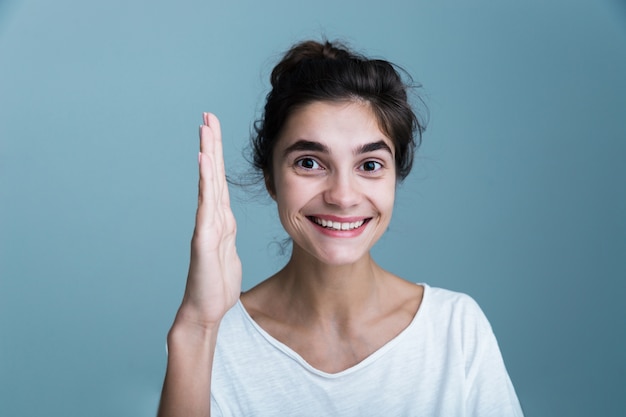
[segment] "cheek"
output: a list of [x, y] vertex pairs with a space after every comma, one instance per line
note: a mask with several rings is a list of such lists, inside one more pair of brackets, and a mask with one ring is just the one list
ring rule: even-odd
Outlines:
[[390, 208], [394, 209], [393, 208], [395, 203], [395, 182], [392, 189], [391, 187], [390, 197], [389, 198], [389, 202]]
[[379, 208], [384, 211], [389, 211], [393, 209], [395, 200], [395, 182], [388, 181], [384, 181], [379, 184], [375, 187], [370, 188], [371, 192], [370, 196]]
[[270, 173], [265, 173], [264, 176], [264, 183], [267, 191], [271, 198], [276, 201], [276, 194], [275, 181], [272, 174]]
[[276, 184], [276, 195], [275, 199], [280, 213], [292, 213], [299, 212], [307, 202], [309, 194], [307, 191], [306, 187], [298, 186], [294, 186], [288, 183], [282, 182]]

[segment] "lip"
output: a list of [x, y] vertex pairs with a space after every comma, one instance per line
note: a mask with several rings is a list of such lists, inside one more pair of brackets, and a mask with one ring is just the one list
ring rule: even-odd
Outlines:
[[[357, 217], [342, 217], [330, 215], [310, 215], [306, 216], [309, 221], [318, 231], [327, 236], [334, 237], [349, 238], [358, 236], [363, 233], [372, 217], [365, 217], [361, 216]], [[344, 224], [349, 223], [362, 223], [358, 226], [350, 229], [338, 229], [330, 227], [325, 227], [314, 220], [318, 219], [331, 222], [336, 222]]]
[[337, 222], [342, 223], [349, 223], [361, 221], [366, 221], [372, 218], [367, 216], [362, 216], [342, 217], [333, 215], [315, 214], [305, 216], [308, 218], [314, 218], [323, 219], [329, 221]]

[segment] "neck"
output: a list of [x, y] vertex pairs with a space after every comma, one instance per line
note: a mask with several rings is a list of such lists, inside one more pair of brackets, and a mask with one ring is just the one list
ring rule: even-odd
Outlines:
[[377, 307], [381, 289], [381, 281], [388, 274], [374, 262], [369, 253], [365, 255], [355, 263], [343, 265], [330, 265], [322, 263], [298, 247], [294, 245], [292, 256], [287, 265], [276, 276], [289, 307], [299, 312], [299, 316], [308, 320], [313, 319], [348, 321], [357, 316], [362, 315], [366, 310]]

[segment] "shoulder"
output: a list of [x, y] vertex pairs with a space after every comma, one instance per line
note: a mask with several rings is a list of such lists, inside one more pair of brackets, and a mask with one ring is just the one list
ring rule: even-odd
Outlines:
[[425, 308], [437, 312], [454, 314], [469, 315], [472, 317], [484, 317], [484, 314], [476, 301], [470, 296], [464, 293], [458, 292], [436, 287], [431, 287], [426, 284], [421, 284], [424, 288], [424, 298]]
[[268, 343], [262, 330], [260, 330], [249, 315], [239, 300], [226, 314], [223, 318], [218, 331], [215, 353], [214, 368], [216, 364], [227, 367], [238, 366], [237, 363], [246, 363], [254, 358], [255, 353]]
[[486, 336], [490, 337], [493, 333], [490, 323], [478, 303], [470, 296], [464, 293], [443, 289], [422, 284], [424, 288], [424, 296], [419, 313], [422, 325], [435, 328], [439, 331], [443, 331], [449, 336], [456, 336], [465, 341], [480, 339]]
[[223, 343], [232, 339], [235, 340], [240, 340], [243, 334], [250, 334], [254, 332], [253, 326], [240, 301], [238, 301], [234, 306], [230, 308], [224, 316], [221, 321], [218, 333], [218, 339]]

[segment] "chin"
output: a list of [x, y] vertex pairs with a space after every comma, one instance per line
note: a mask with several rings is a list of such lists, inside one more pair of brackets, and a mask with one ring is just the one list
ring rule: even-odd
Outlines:
[[337, 248], [327, 247], [322, 250], [306, 251], [319, 262], [328, 266], [347, 266], [355, 264], [366, 258], [369, 258], [369, 250], [358, 250], [342, 248]]

